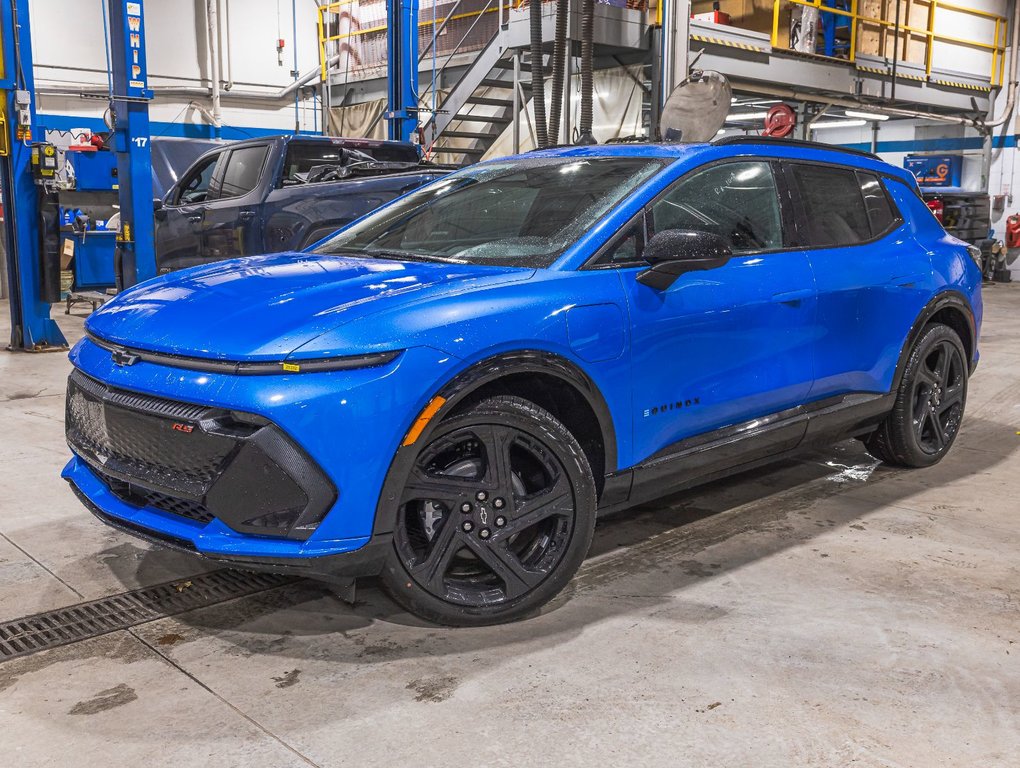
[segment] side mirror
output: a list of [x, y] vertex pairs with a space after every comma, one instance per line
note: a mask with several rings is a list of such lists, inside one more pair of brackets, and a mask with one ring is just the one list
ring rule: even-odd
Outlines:
[[642, 255], [652, 266], [637, 275], [637, 281], [654, 289], [662, 291], [668, 289], [679, 276], [688, 272], [713, 269], [725, 265], [733, 255], [724, 237], [707, 232], [690, 230], [665, 230], [655, 234], [647, 244]]
[[164, 203], [162, 199], [158, 198], [153, 198], [153, 211], [157, 212], [163, 209]]

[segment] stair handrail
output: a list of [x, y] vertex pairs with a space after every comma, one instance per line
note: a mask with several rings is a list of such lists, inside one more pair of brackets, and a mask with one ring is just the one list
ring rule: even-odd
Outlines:
[[[461, 48], [473, 31], [478, 22], [490, 9], [494, 2], [498, 3], [500, 14], [500, 25], [502, 22], [503, 0], [488, 0], [483, 8], [475, 17], [471, 25], [451, 51], [440, 67], [434, 71], [432, 79], [425, 89], [419, 94], [419, 101], [423, 102], [428, 94], [432, 91], [434, 83], [438, 82], [439, 77], [444, 71], [454, 57], [459, 53]], [[444, 21], [444, 25], [453, 14], [449, 13]], [[429, 118], [429, 122], [433, 122], [435, 118], [434, 114]], [[501, 33], [498, 28], [493, 39]], [[492, 43], [491, 39], [488, 44]]]

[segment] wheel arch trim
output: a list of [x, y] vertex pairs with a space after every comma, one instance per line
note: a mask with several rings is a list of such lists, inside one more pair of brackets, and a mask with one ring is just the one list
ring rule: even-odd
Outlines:
[[961, 339], [965, 347], [970, 349], [968, 364], [968, 370], [972, 373], [975, 367], [975, 358], [977, 351], [977, 340], [976, 323], [973, 310], [967, 298], [957, 290], [944, 290], [934, 296], [922, 310], [914, 322], [900, 351], [891, 392], [897, 391], [901, 383], [909, 357], [924, 328], [937, 313], [946, 309], [954, 309], [962, 315], [966, 322], [969, 339]]
[[[602, 437], [606, 472], [615, 471], [617, 460], [617, 442], [616, 431], [611, 412], [601, 392], [593, 380], [581, 367], [559, 354], [542, 350], [520, 350], [499, 354], [483, 359], [456, 374], [431, 395], [424, 409], [439, 398], [443, 400], [415, 440], [408, 445], [402, 441], [392, 459], [377, 503], [372, 535], [392, 532], [396, 510], [393, 504], [400, 490], [397, 486], [409, 463], [418, 454], [414, 447], [419, 441], [427, 439], [433, 427], [470, 395], [486, 385], [510, 375], [532, 373], [554, 377], [572, 387], [584, 400], [595, 414]], [[411, 427], [417, 424], [422, 415], [417, 413]]]

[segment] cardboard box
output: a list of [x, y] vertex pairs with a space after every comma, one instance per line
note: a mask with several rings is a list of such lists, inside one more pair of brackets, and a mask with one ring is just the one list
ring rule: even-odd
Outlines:
[[729, 25], [731, 23], [729, 15], [720, 11], [713, 11], [706, 13], [692, 13], [691, 19], [713, 23]]
[[[765, 34], [772, 35], [774, 0], [719, 0], [719, 11], [729, 17], [729, 25]], [[783, 3], [780, 9], [779, 34], [779, 46], [788, 47], [791, 12], [791, 4]], [[711, 0], [695, 0], [692, 4], [692, 12], [695, 16], [712, 12], [714, 4]]]

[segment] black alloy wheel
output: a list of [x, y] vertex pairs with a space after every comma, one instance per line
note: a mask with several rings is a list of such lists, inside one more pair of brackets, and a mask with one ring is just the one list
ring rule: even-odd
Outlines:
[[963, 358], [956, 346], [946, 339], [934, 345], [926, 354], [916, 375], [913, 390], [913, 425], [919, 447], [928, 455], [937, 455], [952, 441], [960, 426], [963, 410], [966, 375]]
[[506, 396], [487, 399], [441, 424], [420, 451], [403, 487], [394, 534], [394, 554], [382, 577], [389, 592], [411, 612], [442, 624], [477, 625], [508, 621], [535, 610], [559, 592], [580, 565], [589, 546], [594, 525], [594, 485], [585, 455], [571, 434], [552, 415], [524, 399]]
[[873, 455], [887, 463], [910, 467], [924, 467], [937, 463], [946, 455], [959, 433], [966, 404], [969, 371], [963, 345], [955, 331], [945, 325], [931, 324], [923, 330], [907, 362], [892, 412], [867, 441], [867, 448]]

